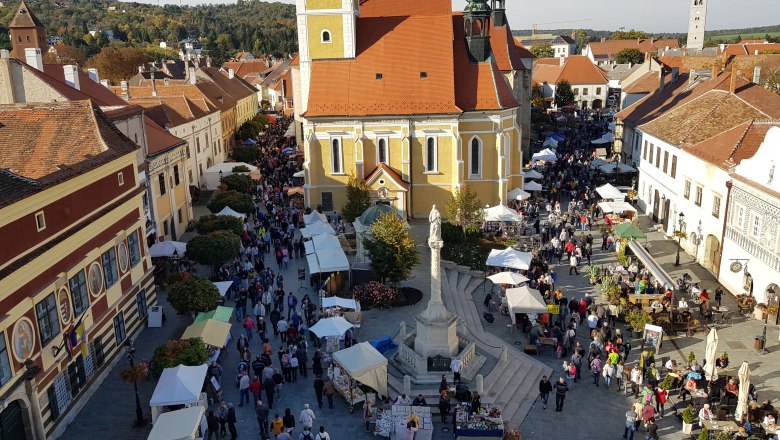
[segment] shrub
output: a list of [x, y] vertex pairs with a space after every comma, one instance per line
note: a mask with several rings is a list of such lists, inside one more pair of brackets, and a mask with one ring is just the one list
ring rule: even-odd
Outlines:
[[243, 231], [242, 220], [236, 217], [220, 215], [208, 215], [200, 218], [195, 226], [198, 234], [205, 235], [217, 231], [229, 231], [240, 236]]
[[186, 258], [197, 262], [201, 264], [215, 266], [238, 256], [240, 249], [240, 240], [238, 236], [228, 231], [216, 231], [205, 235], [199, 235], [190, 240], [187, 245]]
[[234, 173], [238, 173], [249, 172], [251, 171], [247, 166], [243, 165], [233, 166], [232, 171]]
[[240, 146], [233, 149], [231, 155], [232, 159], [238, 162], [254, 163], [261, 158], [259, 149], [253, 146], [247, 147]]
[[[252, 182], [251, 178], [247, 175], [243, 174], [231, 174], [221, 178], [220, 181], [222, 184], [226, 185], [226, 189], [242, 193], [246, 193], [250, 190], [252, 186]], [[240, 167], [235, 167], [234, 170], [235, 172], [235, 169]]]
[[191, 313], [208, 311], [214, 309], [219, 298], [219, 292], [212, 282], [206, 279], [191, 277], [185, 280], [180, 281], [170, 286], [168, 300], [173, 308], [179, 313]]
[[460, 226], [454, 225], [448, 222], [443, 222], [441, 225], [441, 233], [442, 239], [447, 246], [463, 242], [465, 239], [465, 234], [463, 230]]
[[391, 307], [396, 300], [399, 293], [394, 289], [376, 281], [372, 281], [367, 283], [358, 285], [353, 288], [354, 297], [364, 305], [368, 307], [386, 308]]
[[694, 420], [695, 416], [695, 412], [694, 408], [692, 404], [689, 404], [682, 412], [682, 418], [685, 423], [692, 424]]
[[210, 201], [207, 206], [212, 213], [220, 212], [225, 206], [228, 206], [239, 213], [248, 214], [252, 212], [254, 208], [254, 204], [251, 196], [247, 194], [243, 194], [236, 191], [226, 191], [216, 194]]
[[151, 369], [155, 376], [159, 376], [165, 368], [172, 368], [179, 365], [192, 366], [203, 365], [208, 360], [206, 346], [200, 338], [191, 338], [193, 339], [173, 340], [169, 341], [157, 347], [153, 354], [151, 364]]

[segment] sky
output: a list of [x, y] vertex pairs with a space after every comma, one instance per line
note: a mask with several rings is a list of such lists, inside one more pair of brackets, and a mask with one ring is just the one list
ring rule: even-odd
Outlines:
[[[514, 29], [530, 29], [532, 23], [540, 23], [588, 19], [590, 20], [568, 23], [540, 24], [537, 29], [587, 28], [597, 30], [617, 30], [623, 26], [626, 30], [634, 29], [654, 33], [687, 33], [687, 22], [691, 0], [555, 0], [554, 6], [536, 7], [544, 3], [525, 0], [505, 0], [509, 24]], [[708, 7], [706, 28], [710, 30], [731, 29], [764, 26], [780, 24], [780, 0], [711, 0]], [[192, 5], [204, 3], [235, 3], [235, 0], [159, 0], [160, 3]], [[467, 0], [453, 0], [453, 10], [463, 10]], [[158, 0], [135, 0], [147, 3], [157, 4]], [[286, 3], [294, 3], [294, 0], [280, 0]]]

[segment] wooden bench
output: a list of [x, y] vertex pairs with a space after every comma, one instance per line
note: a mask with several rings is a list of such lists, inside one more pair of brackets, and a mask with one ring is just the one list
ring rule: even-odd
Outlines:
[[534, 344], [528, 344], [524, 346], [524, 353], [529, 354], [538, 355], [538, 349], [536, 345]]

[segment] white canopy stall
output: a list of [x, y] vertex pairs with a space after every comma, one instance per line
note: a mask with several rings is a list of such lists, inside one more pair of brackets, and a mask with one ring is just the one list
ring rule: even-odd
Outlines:
[[310, 254], [314, 253], [318, 250], [327, 249], [341, 249], [341, 244], [339, 240], [336, 236], [328, 234], [322, 234], [314, 236], [311, 240], [304, 242], [304, 246], [306, 254]]
[[358, 304], [356, 300], [347, 298], [344, 298], [336, 296], [322, 298], [322, 308], [338, 307], [346, 309], [358, 309]]
[[327, 216], [323, 214], [313, 210], [310, 214], [304, 214], [304, 221], [305, 225], [309, 225], [317, 222], [328, 223]]
[[353, 379], [376, 390], [381, 395], [387, 395], [387, 368], [388, 360], [368, 342], [362, 342], [349, 348], [342, 350], [333, 353], [333, 360], [341, 367], [343, 371]]
[[510, 191], [509, 191], [507, 195], [509, 199], [518, 200], [524, 200], [530, 197], [532, 195], [520, 188], [516, 188]]
[[338, 249], [318, 249], [313, 253], [306, 256], [310, 271], [311, 274], [344, 271], [349, 270], [349, 263], [346, 256], [340, 248]]
[[221, 297], [225, 297], [226, 294], [233, 284], [233, 282], [231, 281], [221, 281], [217, 282], [212, 282], [212, 283], [218, 290]]
[[512, 272], [502, 272], [486, 277], [495, 284], [519, 285], [530, 280], [528, 278], [520, 274]]
[[608, 201], [612, 201], [617, 202], [624, 201], [625, 195], [612, 185], [608, 183], [596, 188], [596, 192], [604, 199]]
[[507, 303], [510, 310], [510, 316], [514, 324], [516, 324], [516, 314], [521, 313], [532, 314], [547, 313], [547, 306], [538, 290], [531, 289], [525, 286], [515, 288], [507, 289], [506, 291]]
[[175, 256], [183, 258], [186, 251], [186, 243], [175, 241], [164, 241], [153, 244], [149, 249], [150, 257], [171, 257]]
[[598, 167], [603, 173], [610, 173], [614, 174], [617, 167], [618, 173], [629, 173], [636, 172], [637, 169], [627, 164], [619, 162], [614, 162], [612, 163], [604, 164]]
[[543, 189], [542, 185], [540, 183], [533, 181], [526, 181], [523, 188], [526, 191], [542, 191]]
[[326, 234], [335, 235], [335, 231], [329, 223], [317, 222], [308, 225], [304, 228], [300, 229], [301, 234], [305, 238], [310, 238], [322, 234]]
[[546, 149], [532, 155], [532, 161], [550, 161], [555, 162], [557, 159], [555, 152], [549, 149]]
[[487, 208], [484, 209], [484, 220], [490, 222], [519, 222], [523, 221], [522, 217], [518, 215], [516, 211], [503, 205], [498, 205], [493, 207]]
[[539, 179], [543, 177], [543, 175], [539, 172], [535, 170], [530, 170], [525, 172], [524, 173], [524, 177], [527, 179]]
[[232, 209], [228, 206], [225, 206], [221, 211], [214, 215], [225, 216], [230, 216], [242, 219], [243, 221], [246, 217], [246, 215], [238, 212]]
[[[221, 184], [220, 179], [229, 175], [234, 174], [233, 169], [236, 167], [242, 166], [248, 168], [249, 173], [258, 172], [258, 168], [247, 163], [241, 162], [225, 162], [219, 163], [205, 170], [204, 175], [207, 188], [211, 190], [216, 189]], [[243, 172], [238, 174], [244, 174]]]
[[636, 209], [629, 203], [621, 201], [622, 202], [599, 202], [597, 207], [605, 213], [622, 213], [628, 211], [632, 212], [637, 213]]
[[608, 132], [598, 139], [590, 141], [593, 144], [599, 145], [600, 144], [605, 144], [613, 142], [614, 137], [612, 133]]
[[201, 401], [201, 397], [205, 402], [205, 393], [201, 394], [207, 371], [207, 364], [196, 366], [188, 366], [180, 365], [176, 367], [164, 369], [161, 375], [150, 402], [153, 424], [162, 411], [164, 407], [175, 405], [184, 405], [191, 406], [198, 405]]
[[488, 257], [486, 264], [489, 266], [511, 268], [521, 270], [528, 270], [532, 259], [532, 254], [528, 252], [521, 252], [509, 247], [503, 250], [492, 249]]
[[194, 406], [162, 414], [158, 418], [147, 440], [192, 440], [205, 437], [205, 429], [199, 437], [198, 433], [203, 423], [203, 416], [206, 409], [202, 406]]

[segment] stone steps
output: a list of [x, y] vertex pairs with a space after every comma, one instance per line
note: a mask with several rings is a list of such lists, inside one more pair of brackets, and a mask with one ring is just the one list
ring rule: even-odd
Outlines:
[[471, 279], [472, 278], [470, 274], [469, 274], [458, 272], [458, 276], [457, 291], [459, 293], [464, 292], [465, 294], [466, 287]]

